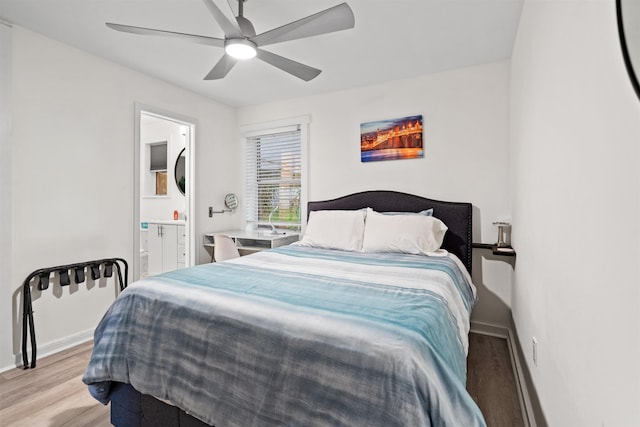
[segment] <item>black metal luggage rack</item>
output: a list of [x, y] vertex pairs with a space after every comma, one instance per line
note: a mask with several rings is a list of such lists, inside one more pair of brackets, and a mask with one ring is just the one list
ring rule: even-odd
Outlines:
[[[113, 267], [115, 266], [120, 293], [128, 286], [128, 265], [125, 259], [119, 258], [108, 258], [103, 259], [39, 269], [29, 274], [23, 283], [23, 317], [22, 340], [22, 351], [23, 365], [24, 369], [35, 368], [36, 364], [36, 340], [34, 326], [31, 292], [31, 281], [37, 277], [38, 281], [37, 287], [40, 291], [48, 289], [50, 277], [51, 273], [58, 273], [60, 286], [67, 286], [71, 284], [71, 280], [69, 274], [73, 271], [74, 281], [77, 284], [85, 282], [85, 269], [91, 276], [91, 280], [98, 280], [101, 276], [101, 266], [103, 266], [103, 277], [113, 277]], [[29, 364], [27, 350], [27, 329], [29, 329], [32, 355], [30, 366]], [[122, 263], [124, 270], [124, 278], [120, 264]]]

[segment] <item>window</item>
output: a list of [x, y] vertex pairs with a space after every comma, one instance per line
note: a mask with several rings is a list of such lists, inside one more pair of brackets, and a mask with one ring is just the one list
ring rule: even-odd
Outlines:
[[245, 134], [245, 170], [246, 174], [245, 195], [245, 218], [248, 224], [254, 224], [261, 228], [277, 227], [282, 229], [301, 230], [301, 219], [306, 213], [306, 190], [304, 182], [307, 131], [306, 133], [306, 122], [290, 126], [265, 128]]

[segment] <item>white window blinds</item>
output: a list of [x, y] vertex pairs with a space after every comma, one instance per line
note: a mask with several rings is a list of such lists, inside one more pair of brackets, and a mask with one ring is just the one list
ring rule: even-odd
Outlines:
[[302, 171], [301, 150], [301, 134], [300, 127], [289, 130], [246, 137], [246, 221], [261, 226], [272, 225], [276, 227], [300, 229], [301, 175]]

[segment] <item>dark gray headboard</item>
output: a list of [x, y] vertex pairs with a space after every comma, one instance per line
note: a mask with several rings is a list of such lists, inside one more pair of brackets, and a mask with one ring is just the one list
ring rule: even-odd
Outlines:
[[444, 222], [448, 228], [442, 247], [460, 258], [470, 273], [472, 265], [472, 204], [464, 202], [452, 202], [433, 200], [414, 195], [393, 191], [376, 190], [351, 194], [332, 200], [308, 202], [308, 215], [311, 211], [322, 210], [354, 210], [369, 207], [379, 212], [395, 211], [400, 212], [417, 212], [427, 209], [433, 208], [433, 215]]

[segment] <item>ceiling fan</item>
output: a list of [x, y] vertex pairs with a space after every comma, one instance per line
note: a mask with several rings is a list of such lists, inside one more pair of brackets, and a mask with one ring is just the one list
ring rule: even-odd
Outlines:
[[137, 34], [168, 37], [206, 45], [224, 48], [226, 53], [203, 79], [208, 80], [223, 79], [238, 61], [255, 57], [305, 81], [309, 81], [318, 76], [322, 71], [262, 49], [263, 46], [354, 28], [355, 22], [353, 12], [347, 4], [343, 3], [274, 29], [256, 35], [253, 25], [243, 14], [243, 4], [248, 0], [238, 0], [238, 17], [234, 15], [228, 3], [224, 0], [202, 0], [225, 34], [225, 39], [147, 28], [111, 23], [105, 23], [108, 27], [119, 31]]

